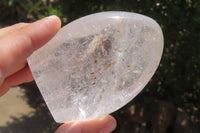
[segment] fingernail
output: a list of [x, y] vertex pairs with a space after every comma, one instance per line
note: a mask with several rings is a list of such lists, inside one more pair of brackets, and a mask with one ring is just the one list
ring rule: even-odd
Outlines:
[[107, 118], [109, 119], [107, 123], [102, 127], [99, 133], [109, 133], [113, 131], [116, 127], [116, 121], [111, 117]]
[[[50, 15], [52, 16], [45, 17], [44, 20], [45, 22], [49, 22], [57, 20], [56, 19], [60, 21], [60, 19], [55, 15]], [[42, 20], [43, 20], [43, 19], [42, 18]]]
[[52, 23], [56, 23], [53, 25], [57, 26], [57, 28], [58, 30], [61, 26], [61, 20], [59, 19], [60, 18], [55, 15], [51, 15], [51, 16], [46, 17], [38, 21], [42, 21], [45, 23], [43, 24], [48, 24], [54, 22]]
[[46, 19], [53, 19], [58, 17], [55, 15], [50, 15], [52, 16], [48, 16], [41, 19], [41, 20]]

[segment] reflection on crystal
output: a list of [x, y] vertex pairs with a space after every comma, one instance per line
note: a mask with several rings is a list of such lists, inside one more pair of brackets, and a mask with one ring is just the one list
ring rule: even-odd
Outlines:
[[162, 54], [163, 44], [163, 38], [161, 29], [155, 21], [145, 16], [133, 13], [121, 12], [105, 12], [91, 15], [81, 18], [63, 27], [53, 39], [40, 49], [33, 53], [28, 60], [31, 70], [38, 86], [54, 118], [58, 122], [64, 122], [91, 119], [108, 114], [118, 109], [123, 106], [136, 96], [144, 87], [150, 79], [158, 66]]

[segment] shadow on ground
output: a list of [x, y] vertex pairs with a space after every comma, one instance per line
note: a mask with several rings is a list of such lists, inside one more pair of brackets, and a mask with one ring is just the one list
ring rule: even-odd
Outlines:
[[51, 132], [53, 133], [60, 124], [57, 124], [53, 119], [49, 112], [49, 111], [44, 102], [41, 96], [39, 91], [36, 86], [34, 82], [31, 83], [22, 85], [20, 89], [24, 89], [25, 94], [22, 98], [27, 101], [27, 102], [31, 107], [36, 109], [36, 111], [31, 114], [27, 115], [25, 115], [19, 118], [13, 117], [11, 116], [13, 120], [13, 121], [6, 124], [7, 126], [0, 127], [0, 133], [51, 133]]

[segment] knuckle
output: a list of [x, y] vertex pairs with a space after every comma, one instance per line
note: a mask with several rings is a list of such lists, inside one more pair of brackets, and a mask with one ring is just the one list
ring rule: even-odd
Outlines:
[[33, 43], [34, 41], [32, 37], [28, 35], [22, 35], [24, 36], [20, 36], [22, 37], [20, 38], [23, 43], [25, 44], [21, 46], [22, 51], [23, 51], [29, 54], [31, 52], [35, 49]]
[[21, 31], [22, 30], [28, 26], [28, 23], [25, 23], [21, 22], [19, 23], [18, 23], [14, 25], [13, 24], [13, 29], [17, 31]]

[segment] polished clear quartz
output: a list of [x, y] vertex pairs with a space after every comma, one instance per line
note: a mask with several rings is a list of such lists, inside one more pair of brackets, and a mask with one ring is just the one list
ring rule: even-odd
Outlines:
[[141, 91], [151, 78], [158, 66], [162, 54], [163, 46], [163, 37], [161, 29], [157, 23], [153, 19], [136, 13], [120, 12], [103, 12], [90, 15], [76, 20], [60, 29], [56, 36], [45, 45], [30, 56], [28, 62], [36, 82], [48, 107], [56, 122], [63, 122], [93, 119], [113, 112], [125, 105], [137, 95]]

